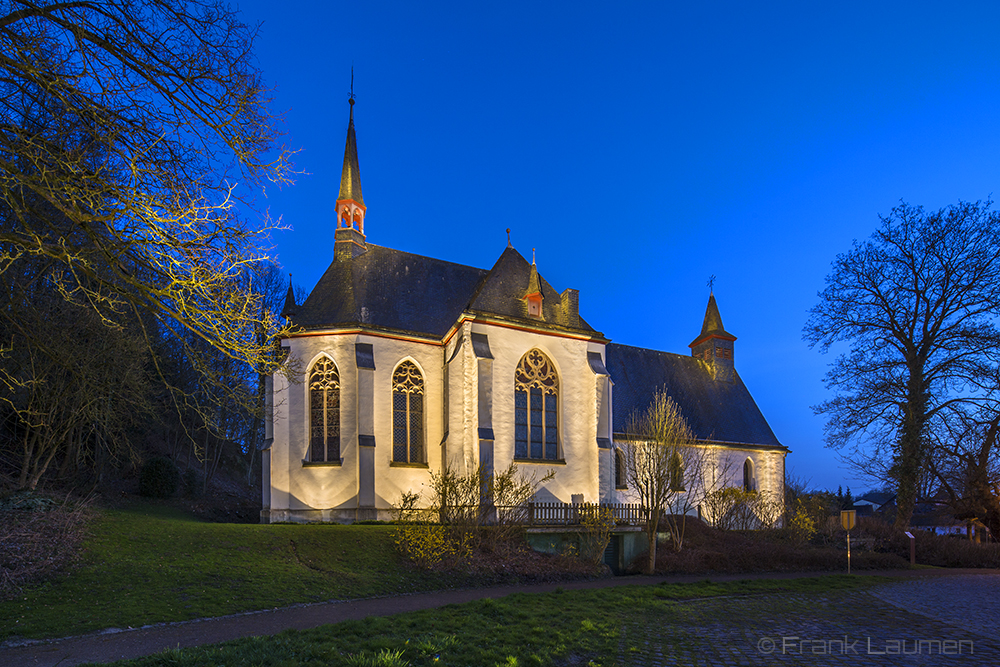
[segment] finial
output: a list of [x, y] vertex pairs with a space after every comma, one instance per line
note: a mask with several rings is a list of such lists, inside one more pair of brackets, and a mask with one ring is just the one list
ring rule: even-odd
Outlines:
[[532, 264], [535, 265], [535, 248], [532, 248]]
[[507, 247], [511, 247], [510, 232], [511, 232], [510, 228], [506, 228], [507, 238]]
[[292, 274], [290, 271], [289, 276], [289, 287], [291, 287], [292, 283]]
[[710, 287], [710, 295], [715, 293], [714, 292], [714, 283], [716, 279], [716, 277], [713, 273], [710, 277], [706, 284]]
[[355, 96], [353, 88], [354, 88], [354, 71], [352, 63], [351, 74], [351, 85], [349, 97], [349, 103], [352, 107], [355, 103]]

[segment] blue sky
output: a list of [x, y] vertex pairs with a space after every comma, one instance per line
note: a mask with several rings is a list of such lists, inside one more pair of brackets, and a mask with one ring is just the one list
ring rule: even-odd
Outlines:
[[238, 2], [245, 23], [261, 24], [255, 49], [265, 79], [271, 87], [301, 174], [294, 186], [268, 191], [265, 205], [292, 228], [273, 235], [278, 261], [308, 291], [332, 259], [334, 216], [347, 122], [351, 65], [355, 67], [355, 115], [369, 242], [489, 269], [505, 247], [508, 226], [514, 246], [527, 258], [536, 247], [539, 270], [556, 289], [579, 288], [582, 316], [613, 341], [687, 354], [687, 344], [700, 332], [711, 274], [725, 327], [736, 336], [736, 366], [779, 439], [790, 448], [789, 471], [818, 488], [865, 488], [822, 442], [823, 419], [809, 409], [829, 396], [822, 379], [830, 359], [802, 343], [801, 330], [835, 256], [872, 233], [879, 218], [902, 199], [931, 209], [994, 195], [1000, 172], [1000, 50], [997, 46], [1000, 6], [995, 3], [840, 3], [502, 2]]

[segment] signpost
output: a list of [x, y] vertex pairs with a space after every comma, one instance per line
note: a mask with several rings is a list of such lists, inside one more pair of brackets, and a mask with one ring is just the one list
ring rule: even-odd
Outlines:
[[915, 566], [915, 540], [914, 536], [908, 531], [906, 531], [905, 534], [910, 540], [910, 560], [911, 566]]
[[843, 510], [841, 513], [841, 523], [843, 527], [847, 532], [847, 551], [848, 567], [847, 571], [850, 575], [850, 531], [856, 526], [856, 510]]

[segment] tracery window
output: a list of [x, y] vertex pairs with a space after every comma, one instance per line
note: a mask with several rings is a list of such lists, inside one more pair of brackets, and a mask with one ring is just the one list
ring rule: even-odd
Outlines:
[[541, 351], [534, 349], [523, 355], [515, 371], [515, 458], [558, 460], [558, 378], [552, 363]]
[[393, 461], [400, 463], [424, 463], [424, 440], [423, 417], [424, 383], [421, 373], [414, 363], [406, 360], [396, 368], [392, 378], [393, 418]]
[[310, 462], [327, 462], [340, 461], [340, 383], [338, 370], [333, 361], [327, 357], [321, 357], [313, 366], [309, 376], [310, 434]]

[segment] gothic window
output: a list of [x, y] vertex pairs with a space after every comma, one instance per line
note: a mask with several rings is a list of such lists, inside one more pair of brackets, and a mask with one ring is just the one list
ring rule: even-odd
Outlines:
[[310, 462], [327, 462], [340, 461], [340, 383], [338, 371], [333, 361], [326, 357], [322, 357], [313, 366], [309, 376], [310, 434]]
[[624, 456], [621, 450], [615, 448], [614, 453], [614, 476], [616, 489], [623, 489], [627, 488], [625, 462]]
[[668, 470], [669, 476], [670, 491], [684, 491], [683, 478], [683, 460], [679, 453], [674, 453], [670, 460]]
[[748, 492], [756, 490], [756, 482], [754, 472], [754, 462], [749, 458], [747, 458], [743, 467], [743, 484], [744, 490]]
[[414, 363], [406, 360], [396, 368], [392, 380], [393, 420], [393, 462], [402, 463], [424, 463], [424, 440], [423, 417], [424, 385], [422, 375]]
[[523, 356], [515, 370], [515, 459], [531, 459], [558, 460], [558, 402], [558, 378], [551, 361], [539, 350], [533, 349]]

